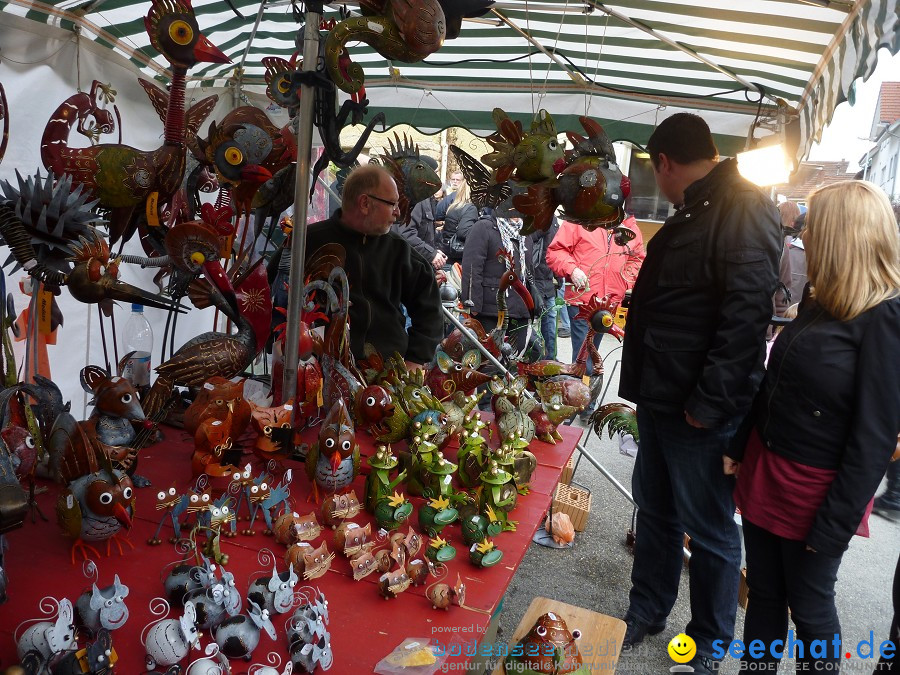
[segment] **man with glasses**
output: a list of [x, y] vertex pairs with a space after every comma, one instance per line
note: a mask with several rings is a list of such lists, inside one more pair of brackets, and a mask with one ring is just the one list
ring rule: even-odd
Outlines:
[[[310, 225], [307, 234], [307, 261], [324, 244], [340, 244], [346, 252], [345, 268], [350, 286], [350, 348], [356, 358], [364, 357], [364, 345], [369, 342], [385, 357], [400, 353], [411, 367], [419, 367], [432, 360], [443, 330], [439, 292], [431, 262], [414, 250], [404, 238], [391, 230], [391, 225], [400, 217], [398, 188], [388, 172], [376, 165], [364, 165], [353, 170], [344, 182], [342, 205], [330, 218]], [[411, 323], [407, 332], [401, 304], [406, 307]]]

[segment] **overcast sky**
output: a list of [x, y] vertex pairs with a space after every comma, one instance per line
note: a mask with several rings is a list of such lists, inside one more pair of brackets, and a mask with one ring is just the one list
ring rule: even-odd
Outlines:
[[856, 89], [856, 104], [851, 107], [847, 101], [836, 108], [831, 124], [823, 130], [822, 143], [813, 145], [808, 159], [812, 161], [840, 160], [845, 159], [851, 161], [847, 171], [855, 173], [859, 168], [858, 161], [873, 144], [866, 139], [870, 132], [874, 113], [882, 81], [900, 81], [900, 54], [892, 57], [887, 50], [881, 49], [878, 54], [879, 58], [878, 66], [867, 82], [858, 81]]

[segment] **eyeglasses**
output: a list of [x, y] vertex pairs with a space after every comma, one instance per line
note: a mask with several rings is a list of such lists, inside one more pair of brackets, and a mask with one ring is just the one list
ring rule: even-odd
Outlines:
[[366, 196], [382, 203], [391, 207], [392, 210], [398, 207], [400, 201], [395, 201], [387, 200], [371, 194], [366, 193]]

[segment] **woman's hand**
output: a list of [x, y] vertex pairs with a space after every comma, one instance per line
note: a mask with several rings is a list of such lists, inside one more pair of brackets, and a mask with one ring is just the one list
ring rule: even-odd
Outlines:
[[737, 476], [740, 470], [741, 462], [735, 460], [725, 455], [722, 456], [723, 462], [723, 471], [725, 475], [733, 475]]

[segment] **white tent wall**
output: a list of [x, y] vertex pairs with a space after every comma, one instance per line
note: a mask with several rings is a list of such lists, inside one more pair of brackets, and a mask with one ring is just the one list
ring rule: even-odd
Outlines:
[[[9, 147], [0, 169], [0, 178], [16, 183], [16, 169], [25, 177], [39, 170], [46, 176], [40, 157], [40, 143], [45, 125], [59, 104], [79, 89], [89, 91], [93, 79], [110, 84], [117, 92], [115, 103], [122, 117], [122, 142], [148, 151], [162, 144], [163, 126], [136, 79], [140, 73], [127, 62], [91, 41], [81, 40], [79, 48], [80, 58], [76, 58], [76, 41], [72, 32], [5, 14], [0, 19], [0, 82], [5, 88], [11, 120]], [[66, 400], [72, 400], [74, 415], [80, 415], [85, 397], [79, 383], [79, 373], [84, 364], [104, 364], [97, 307], [76, 302], [64, 288], [57, 300], [64, 316], [64, 325], [59, 328], [57, 345], [48, 348], [53, 379], [60, 387]], [[176, 348], [199, 333], [212, 329], [214, 310], [192, 310], [178, 318], [174, 343]], [[219, 103], [208, 119], [219, 119], [234, 106], [231, 91], [216, 92], [190, 85], [186, 97], [187, 106], [212, 93], [219, 93]], [[143, 270], [133, 265], [121, 265], [121, 279], [149, 291], [157, 290], [152, 280], [155, 270]], [[157, 365], [167, 313], [147, 307], [145, 313], [154, 330], [153, 364]], [[18, 312], [25, 308], [29, 298], [19, 293], [18, 280], [24, 273], [20, 271], [14, 274], [7, 273], [7, 289], [13, 293]], [[123, 355], [122, 332], [131, 310], [127, 303], [120, 303], [115, 311], [119, 353]], [[125, 253], [145, 255], [134, 237], [126, 246]], [[85, 146], [88, 140], [73, 131], [69, 143]], [[102, 137], [102, 142], [118, 142], [118, 128], [113, 135]], [[24, 353], [23, 343], [17, 343], [17, 358], [21, 364]], [[111, 362], [113, 358], [112, 340], [108, 339]], [[107, 321], [107, 338], [111, 328]]]

